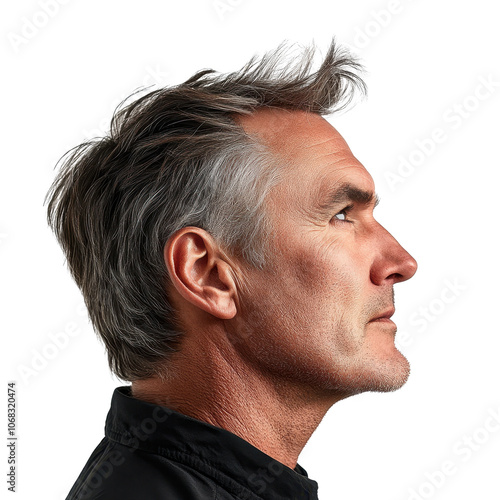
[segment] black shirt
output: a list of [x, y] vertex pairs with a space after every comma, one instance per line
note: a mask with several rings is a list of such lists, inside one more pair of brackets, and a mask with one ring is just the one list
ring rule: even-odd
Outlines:
[[317, 482], [308, 478], [306, 471], [298, 463], [293, 470], [272, 458], [235, 434], [164, 407], [142, 401], [131, 396], [130, 386], [115, 388], [105, 427], [105, 436], [92, 454], [70, 492], [66, 500], [199, 500], [317, 500]]

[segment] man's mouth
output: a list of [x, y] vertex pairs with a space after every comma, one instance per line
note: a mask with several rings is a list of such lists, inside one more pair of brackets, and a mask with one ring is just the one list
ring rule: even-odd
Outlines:
[[392, 306], [392, 308], [386, 310], [382, 312], [378, 315], [371, 319], [369, 322], [382, 322], [395, 323], [390, 319], [393, 314], [394, 314], [395, 310]]

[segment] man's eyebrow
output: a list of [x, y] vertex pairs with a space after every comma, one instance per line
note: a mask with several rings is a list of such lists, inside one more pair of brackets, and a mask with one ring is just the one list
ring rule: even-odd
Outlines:
[[372, 192], [361, 189], [349, 183], [344, 183], [334, 191], [328, 194], [320, 203], [321, 210], [328, 210], [347, 202], [352, 202], [364, 205], [368, 205], [373, 204], [373, 209], [379, 204], [380, 200], [379, 196]]

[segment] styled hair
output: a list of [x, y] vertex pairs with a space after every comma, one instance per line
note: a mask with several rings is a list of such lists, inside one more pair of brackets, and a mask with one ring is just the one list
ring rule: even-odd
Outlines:
[[263, 108], [275, 108], [306, 111], [323, 115], [342, 109], [350, 102], [356, 89], [365, 92], [365, 84], [357, 74], [362, 66], [333, 40], [318, 70], [312, 71], [315, 48], [307, 48], [291, 60], [288, 47], [284, 44], [260, 58], [254, 57], [239, 71], [223, 75], [209, 69], [201, 71], [179, 85], [155, 90], [115, 110], [108, 136], [91, 140], [72, 149], [61, 158], [61, 168], [48, 193], [48, 221], [64, 251], [70, 272], [81, 290], [94, 328], [105, 344], [111, 370], [121, 379], [131, 381], [164, 374], [170, 354], [177, 351], [183, 334], [176, 312], [168, 296], [169, 275], [163, 257], [164, 246], [171, 235], [182, 227], [197, 226], [207, 231], [224, 250], [239, 256], [250, 266], [264, 268], [269, 250], [265, 237], [272, 230], [263, 207], [267, 194], [279, 177], [279, 161], [255, 138], [245, 133], [237, 118]]

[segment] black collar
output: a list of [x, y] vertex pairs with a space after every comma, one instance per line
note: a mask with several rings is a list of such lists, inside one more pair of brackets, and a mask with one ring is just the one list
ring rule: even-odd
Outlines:
[[109, 413], [107, 417], [105, 431], [108, 438], [127, 446], [153, 453], [184, 463], [217, 481], [225, 483], [231, 489], [240, 491], [240, 495], [248, 492], [247, 498], [260, 498], [268, 500], [317, 500], [317, 482], [309, 479], [305, 470], [298, 464], [293, 470], [272, 458], [238, 436], [226, 430], [198, 420], [167, 408], [148, 403], [131, 396], [131, 386], [115, 388]]

